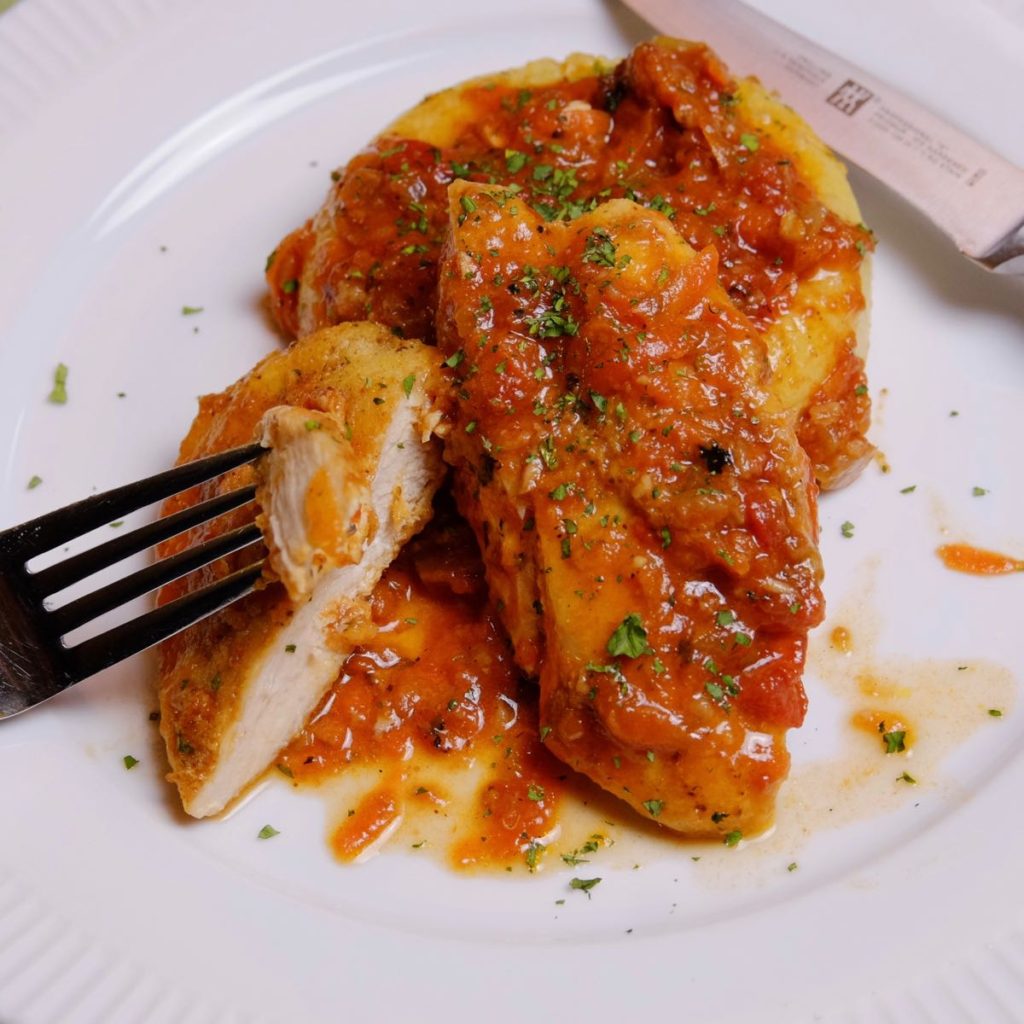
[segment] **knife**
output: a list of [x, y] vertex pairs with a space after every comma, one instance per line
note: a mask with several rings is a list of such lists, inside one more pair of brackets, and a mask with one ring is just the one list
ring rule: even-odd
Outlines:
[[622, 0], [629, 7], [658, 30], [684, 39], [707, 40], [738, 73], [757, 76], [765, 86], [778, 91], [834, 149], [898, 193], [949, 235], [964, 255], [989, 270], [1024, 276], [1024, 171], [879, 79], [737, 0]]

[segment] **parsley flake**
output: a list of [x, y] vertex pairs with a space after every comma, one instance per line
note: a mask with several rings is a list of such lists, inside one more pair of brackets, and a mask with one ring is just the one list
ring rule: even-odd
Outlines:
[[263, 826], [257, 834], [257, 838], [263, 840], [269, 839], [280, 834], [280, 832], [270, 825], [268, 824]]
[[509, 173], [514, 174], [521, 170], [527, 161], [527, 156], [522, 152], [506, 148], [505, 153], [506, 167]]
[[619, 655], [634, 658], [652, 652], [647, 642], [647, 633], [640, 616], [636, 613], [630, 613], [614, 631], [607, 642], [606, 648], [609, 654], [615, 656]]
[[903, 753], [906, 749], [905, 742], [906, 734], [906, 730], [891, 730], [882, 732], [882, 737], [885, 747], [885, 754]]
[[55, 404], [65, 404], [68, 398], [67, 394], [66, 385], [68, 374], [68, 368], [64, 363], [59, 363], [54, 372], [54, 382], [53, 387], [48, 397], [48, 401]]
[[140, 763], [139, 760], [132, 755], [126, 754], [123, 758], [123, 762], [126, 770], [130, 770]]
[[589, 898], [592, 889], [602, 881], [601, 877], [597, 877], [588, 879], [583, 879], [574, 877], [570, 882], [570, 889], [577, 890], [585, 892]]

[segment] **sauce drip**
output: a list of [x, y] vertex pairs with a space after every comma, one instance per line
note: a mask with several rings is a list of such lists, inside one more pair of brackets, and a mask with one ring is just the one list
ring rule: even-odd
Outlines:
[[1024, 572], [1024, 561], [1003, 554], [961, 543], [941, 545], [936, 552], [946, 568], [958, 572], [975, 575], [999, 575], [1017, 572]]

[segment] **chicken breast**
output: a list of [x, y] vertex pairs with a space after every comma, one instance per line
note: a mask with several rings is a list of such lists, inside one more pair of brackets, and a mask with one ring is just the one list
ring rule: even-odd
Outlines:
[[487, 579], [523, 671], [539, 678], [541, 738], [561, 759], [657, 822], [692, 837], [756, 833], [772, 821], [775, 792], [788, 767], [784, 731], [802, 723], [806, 703], [801, 681], [807, 631], [822, 618], [815, 496], [810, 462], [798, 443], [794, 413], [768, 387], [773, 371], [764, 339], [717, 282], [719, 252], [710, 245], [698, 252], [682, 241], [668, 217], [627, 200], [611, 200], [568, 224], [546, 222], [513, 190], [458, 181], [450, 186], [451, 239], [440, 266], [438, 343], [456, 379], [457, 405], [445, 453], [456, 468], [456, 498], [480, 543]]
[[[174, 781], [186, 812], [198, 818], [219, 812], [272, 763], [276, 754], [301, 727], [370, 623], [367, 597], [404, 542], [427, 523], [434, 494], [445, 474], [434, 433], [442, 428], [447, 390], [439, 371], [439, 354], [418, 342], [396, 339], [390, 331], [372, 324], [351, 323], [306, 337], [286, 351], [273, 353], [226, 391], [201, 398], [199, 413], [181, 447], [180, 462], [188, 461], [261, 438], [273, 447], [257, 472], [247, 466], [168, 501], [167, 514], [225, 491], [256, 482], [273, 577], [264, 588], [160, 645], [159, 691], [161, 726]], [[160, 554], [171, 554], [252, 519], [257, 510], [250, 505], [165, 543]], [[252, 551], [224, 559], [164, 589], [158, 599], [162, 604], [252, 561]]]
[[344, 424], [332, 414], [291, 406], [276, 406], [262, 417], [260, 443], [269, 450], [255, 468], [257, 517], [267, 549], [267, 559], [271, 572], [283, 585], [295, 603], [309, 597], [321, 575], [327, 570], [359, 562], [378, 524], [372, 502], [372, 468], [356, 457]]
[[872, 238], [863, 224], [843, 166], [798, 115], [753, 79], [737, 79], [702, 45], [662, 38], [640, 45], [620, 64], [577, 53], [562, 63], [549, 60], [472, 80], [425, 98], [337, 173], [326, 202], [310, 221], [279, 244], [267, 269], [271, 309], [286, 335], [298, 336], [331, 323], [368, 317], [431, 342], [437, 291], [437, 264], [447, 225], [447, 186], [457, 179], [512, 185], [544, 220], [570, 220], [609, 198], [625, 197], [663, 213], [688, 245], [717, 250], [719, 280], [733, 302], [763, 334], [773, 377], [767, 386], [797, 415], [797, 432], [822, 487], [835, 488], [854, 479], [873, 451], [866, 437], [871, 412], [865, 377], [867, 275]]

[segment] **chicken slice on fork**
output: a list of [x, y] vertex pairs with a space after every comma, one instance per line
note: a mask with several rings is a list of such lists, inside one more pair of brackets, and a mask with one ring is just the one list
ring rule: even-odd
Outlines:
[[[169, 501], [168, 513], [231, 489], [255, 484], [258, 512], [250, 505], [165, 543], [160, 554], [170, 554], [257, 517], [266, 541], [270, 579], [267, 586], [161, 645], [159, 689], [161, 725], [174, 780], [187, 813], [200, 818], [220, 811], [273, 762], [275, 755], [299, 730], [370, 623], [368, 596], [405, 541], [424, 526], [445, 471], [433, 433], [442, 429], [447, 390], [436, 351], [415, 341], [401, 341], [376, 324], [353, 323], [315, 333], [268, 357], [227, 391], [201, 399], [199, 413], [180, 449], [182, 462], [259, 439], [272, 448], [254, 471], [249, 465]], [[163, 589], [161, 603], [228, 573], [245, 561], [243, 552]]]
[[479, 539], [489, 585], [524, 671], [539, 677], [541, 737], [561, 759], [660, 824], [692, 836], [753, 834], [771, 823], [776, 790], [789, 765], [784, 731], [802, 723], [806, 703], [801, 678], [807, 632], [822, 616], [814, 486], [808, 460], [796, 440], [794, 418], [769, 391], [769, 367], [763, 340], [716, 282], [717, 252], [689, 248], [664, 216], [626, 200], [612, 200], [569, 223], [545, 221], [512, 190], [458, 181], [449, 188], [451, 228], [440, 271], [438, 342], [456, 380], [458, 402], [445, 455], [456, 468], [456, 499]]

